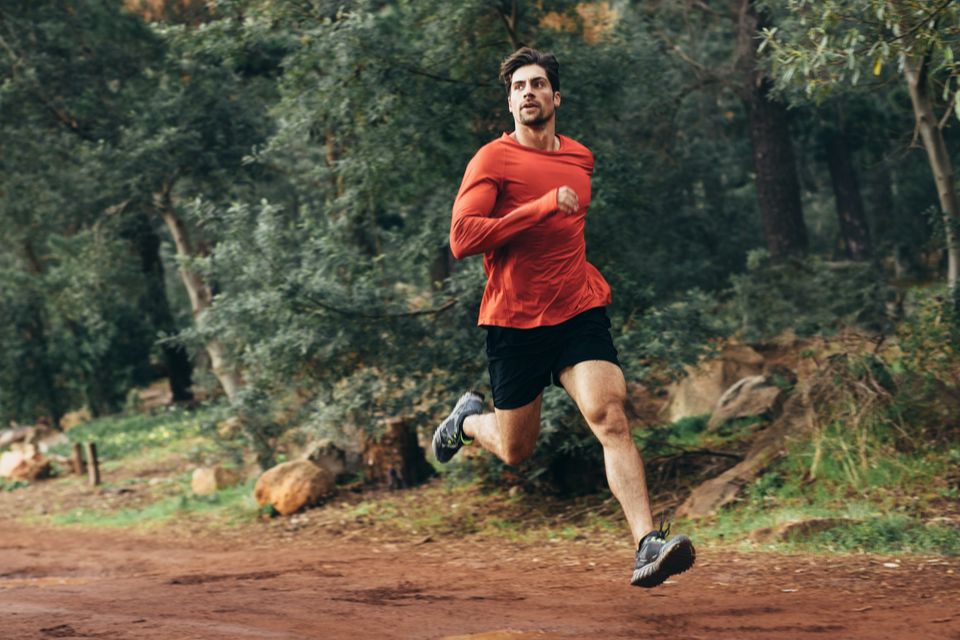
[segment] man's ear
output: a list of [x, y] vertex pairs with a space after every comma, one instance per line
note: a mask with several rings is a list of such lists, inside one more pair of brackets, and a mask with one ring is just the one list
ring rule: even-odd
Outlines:
[[561, 102], [561, 95], [559, 91], [555, 92], [554, 93], [553, 101], [554, 101], [555, 108], [560, 106]]

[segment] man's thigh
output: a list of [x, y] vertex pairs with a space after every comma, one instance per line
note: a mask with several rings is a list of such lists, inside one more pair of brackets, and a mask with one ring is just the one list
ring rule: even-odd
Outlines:
[[602, 360], [587, 360], [563, 369], [558, 376], [563, 387], [590, 423], [591, 417], [603, 412], [613, 404], [621, 408], [626, 397], [626, 387], [624, 375], [620, 367], [614, 363]]
[[495, 408], [495, 413], [502, 442], [506, 445], [520, 446], [522, 448], [528, 447], [532, 450], [540, 431], [540, 414], [542, 397], [542, 393], [531, 402], [521, 407], [513, 409], [501, 409]]

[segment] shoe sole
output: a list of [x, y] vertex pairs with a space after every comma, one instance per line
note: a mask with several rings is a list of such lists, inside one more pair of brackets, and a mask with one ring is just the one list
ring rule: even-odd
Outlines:
[[459, 447], [447, 456], [442, 451], [442, 445], [439, 441], [441, 430], [446, 421], [440, 425], [442, 426], [436, 430], [433, 437], [432, 443], [434, 455], [438, 462], [445, 463], [452, 459], [453, 456], [459, 451]]
[[646, 588], [656, 587], [672, 576], [689, 570], [694, 565], [696, 554], [692, 542], [686, 535], [678, 535], [666, 544], [655, 562], [640, 569], [634, 571], [631, 581], [631, 585]]

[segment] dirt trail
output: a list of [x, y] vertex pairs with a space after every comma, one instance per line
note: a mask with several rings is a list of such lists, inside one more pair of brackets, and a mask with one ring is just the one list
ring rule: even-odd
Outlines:
[[895, 564], [887, 558], [856, 556], [826, 558], [748, 554], [702, 548], [696, 568], [660, 588], [647, 591], [626, 586], [629, 561], [621, 549], [606, 549], [563, 542], [533, 547], [479, 541], [439, 542], [381, 541], [370, 543], [332, 538], [203, 540], [96, 530], [35, 528], [0, 523], [0, 638], [52, 638], [165, 639], [278, 638], [439, 638], [469, 636], [491, 639], [560, 638], [758, 638], [939, 638], [960, 640], [960, 560], [912, 557]]

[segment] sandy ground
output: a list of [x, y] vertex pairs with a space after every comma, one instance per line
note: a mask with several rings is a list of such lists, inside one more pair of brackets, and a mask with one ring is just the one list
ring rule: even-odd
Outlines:
[[960, 639], [960, 558], [846, 556], [830, 557], [739, 554], [720, 549], [700, 549], [696, 567], [655, 590], [634, 589], [627, 584], [631, 562], [623, 550], [562, 540], [533, 547], [480, 539], [450, 540], [365, 539], [319, 534], [282, 539], [247, 530], [241, 535], [199, 538], [96, 529], [34, 527], [0, 522], [0, 638], [210, 639], [271, 638], [475, 638], [511, 640], [561, 638], [777, 639], [781, 638]]

